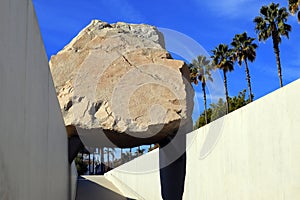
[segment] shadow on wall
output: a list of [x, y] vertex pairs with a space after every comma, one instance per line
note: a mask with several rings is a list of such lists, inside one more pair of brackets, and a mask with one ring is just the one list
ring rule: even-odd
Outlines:
[[[161, 195], [164, 200], [182, 200], [184, 191], [185, 180], [186, 172], [186, 135], [193, 130], [193, 124], [192, 117], [187, 119], [182, 121], [183, 122], [177, 131], [177, 132], [173, 138], [169, 136], [163, 141], [159, 143], [160, 147], [159, 152], [160, 181], [161, 183]], [[183, 76], [183, 80], [187, 86], [185, 90], [187, 94], [187, 116], [191, 117], [193, 112], [194, 102], [194, 91], [189, 82], [184, 77], [189, 77], [189, 72], [188, 68], [185, 68], [185, 71], [181, 71], [184, 76]]]
[[184, 192], [185, 179], [186, 171], [186, 133], [180, 133], [174, 138], [167, 138], [162, 142], [160, 144], [159, 155], [160, 175], [161, 189], [161, 193], [163, 200], [181, 200]]

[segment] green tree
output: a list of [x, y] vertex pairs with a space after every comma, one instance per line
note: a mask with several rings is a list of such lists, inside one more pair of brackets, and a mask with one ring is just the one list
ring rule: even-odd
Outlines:
[[245, 65], [246, 79], [248, 86], [250, 102], [252, 102], [253, 98], [253, 94], [252, 91], [250, 74], [248, 65], [248, 61], [252, 62], [255, 60], [256, 56], [256, 52], [257, 44], [256, 44], [252, 42], [256, 39], [248, 36], [246, 32], [245, 32], [241, 34], [236, 34], [231, 44], [233, 48], [232, 50], [233, 52], [233, 57], [234, 61], [237, 61], [240, 67], [241, 66], [243, 61]]
[[148, 153], [149, 152], [160, 147], [158, 143], [154, 144], [153, 148], [151, 145], [150, 148], [148, 149]]
[[250, 98], [246, 99], [246, 90], [242, 90], [244, 91], [238, 92], [240, 93], [236, 96], [230, 98], [230, 112], [234, 111], [248, 104], [249, 102], [250, 104]]
[[206, 124], [206, 120], [204, 111], [201, 113], [199, 117], [195, 123], [193, 129], [194, 127], [194, 130], [199, 128], [203, 126], [204, 126], [212, 121], [211, 117], [212, 113], [212, 109], [210, 108], [208, 108], [207, 111], [207, 122]]
[[[207, 111], [208, 119], [209, 123], [214, 120], [218, 119], [226, 114], [226, 102], [221, 98], [220, 98], [217, 103], [214, 103], [210, 104], [210, 109], [209, 107]], [[233, 97], [229, 97], [229, 112], [231, 112], [240, 108], [244, 106], [248, 103], [250, 102], [250, 98], [246, 99], [246, 90], [240, 91], [238, 95]], [[205, 125], [205, 122], [204, 113], [205, 112], [201, 113], [198, 119], [195, 123], [194, 125], [194, 129], [197, 129]]]
[[131, 160], [131, 157], [130, 152], [126, 151], [125, 153], [122, 153], [123, 161], [125, 163]]
[[229, 98], [228, 91], [227, 82], [227, 78], [226, 73], [234, 70], [234, 65], [232, 59], [232, 52], [228, 47], [228, 45], [224, 44], [219, 44], [213, 51], [212, 49], [213, 55], [212, 57], [213, 61], [213, 65], [215, 65], [215, 68], [219, 69], [223, 71], [224, 81], [224, 85], [226, 100], [226, 106], [227, 114], [229, 110], [229, 106], [228, 102]]
[[208, 81], [213, 81], [212, 75], [211, 74], [212, 66], [210, 65], [210, 61], [205, 56], [201, 55], [192, 61], [193, 62], [189, 65], [191, 80], [195, 85], [198, 85], [198, 79], [201, 83], [203, 95], [204, 105], [205, 120], [206, 124], [208, 123], [207, 116], [207, 106], [206, 89], [206, 85]]
[[[213, 103], [210, 105], [212, 109], [211, 121], [213, 121], [222, 117], [225, 115], [226, 115], [227, 111], [227, 104], [221, 97], [216, 104], [214, 103]], [[228, 104], [230, 104], [230, 97], [228, 99]], [[229, 114], [230, 106], [230, 105], [229, 106], [228, 112]]]
[[289, 13], [288, 13], [286, 8], [285, 7], [279, 8], [279, 4], [272, 3], [267, 6], [262, 6], [260, 10], [260, 16], [255, 17], [254, 22], [256, 24], [255, 27], [256, 32], [258, 35], [258, 40], [261, 41], [265, 41], [272, 36], [274, 52], [275, 53], [278, 71], [278, 74], [280, 83], [280, 87], [283, 87], [282, 80], [281, 63], [280, 58], [280, 54], [279, 45], [281, 42], [281, 37], [285, 35], [288, 39], [289, 37], [289, 32], [291, 31], [291, 27], [290, 25], [286, 23], [288, 19]]
[[146, 149], [141, 149], [139, 145], [135, 153], [137, 158], [138, 156], [139, 158], [139, 156], [144, 154], [145, 150]]
[[289, 11], [293, 14], [291, 15], [295, 15], [297, 13], [298, 22], [300, 23], [300, 11], [299, 13], [300, 0], [291, 0], [287, 1], [289, 2], [289, 7], [288, 5]]
[[83, 175], [87, 172], [87, 168], [88, 164], [87, 163], [83, 161], [82, 157], [78, 156], [75, 158], [75, 163], [77, 170], [77, 171], [79, 175]]

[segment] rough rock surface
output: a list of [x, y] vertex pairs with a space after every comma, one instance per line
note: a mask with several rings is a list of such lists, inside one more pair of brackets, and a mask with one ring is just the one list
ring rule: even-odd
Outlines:
[[177, 132], [178, 128], [191, 118], [191, 105], [192, 94], [189, 81], [189, 75], [187, 67], [183, 61], [173, 60], [169, 54], [164, 48], [164, 37], [154, 26], [121, 23], [109, 24], [98, 20], [94, 20], [85, 28], [66, 46], [56, 55], [51, 57], [50, 66], [66, 127], [69, 135], [79, 134], [87, 145], [94, 146], [108, 146], [131, 147], [143, 144], [149, 144], [157, 142], [164, 138]]

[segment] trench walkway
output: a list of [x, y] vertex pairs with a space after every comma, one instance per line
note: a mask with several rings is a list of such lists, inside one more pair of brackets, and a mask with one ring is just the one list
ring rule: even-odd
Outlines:
[[123, 196], [119, 189], [112, 183], [103, 176], [79, 176], [78, 178], [77, 185], [77, 189], [76, 200], [99, 200], [97, 199], [106, 200], [133, 200], [135, 199], [128, 198]]

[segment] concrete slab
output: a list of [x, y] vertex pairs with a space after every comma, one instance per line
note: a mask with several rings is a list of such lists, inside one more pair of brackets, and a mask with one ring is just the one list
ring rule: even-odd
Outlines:
[[88, 180], [99, 185], [112, 191], [123, 196], [122, 192], [111, 182], [108, 180], [103, 176], [99, 176], [95, 175], [96, 176], [81, 176], [79, 180], [77, 181]]
[[125, 197], [123, 195], [117, 187], [103, 176], [82, 176], [84, 177], [79, 177], [77, 184], [77, 191], [76, 200], [94, 200], [98, 199], [105, 200], [133, 200], [133, 199]]

